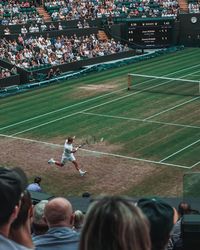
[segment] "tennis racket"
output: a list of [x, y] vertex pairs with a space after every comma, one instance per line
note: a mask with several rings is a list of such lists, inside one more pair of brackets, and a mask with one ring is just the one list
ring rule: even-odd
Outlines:
[[92, 135], [88, 136], [84, 139], [82, 143], [78, 145], [78, 148], [81, 148], [87, 145], [90, 146], [88, 145], [92, 145], [103, 141], [104, 139], [103, 138], [99, 139], [95, 136], [90, 136]]

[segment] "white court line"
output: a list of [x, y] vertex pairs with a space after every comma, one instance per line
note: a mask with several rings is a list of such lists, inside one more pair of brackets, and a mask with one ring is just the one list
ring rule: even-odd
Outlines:
[[161, 122], [159, 121], [150, 120], [135, 118], [130, 118], [121, 116], [107, 115], [95, 113], [82, 111], [83, 112], [79, 112], [79, 113], [95, 116], [111, 118], [127, 120], [133, 121], [137, 121], [149, 123], [153, 123], [157, 124], [168, 125], [180, 127], [189, 128], [200, 129], [200, 126], [189, 125], [174, 123]]
[[[12, 136], [17, 136], [15, 135], [21, 134], [28, 131], [33, 130], [40, 127], [47, 125], [51, 123], [53, 123], [59, 120], [61, 120], [74, 115], [78, 114], [78, 113], [87, 111], [95, 108], [100, 107], [105, 105], [116, 101], [121, 100], [130, 96], [136, 95], [136, 94], [144, 92], [145, 90], [149, 90], [162, 85], [166, 84], [166, 82], [165, 82], [158, 84], [144, 89], [139, 91], [134, 92], [130, 94], [120, 97], [111, 100], [97, 105], [91, 107], [69, 115], [58, 118], [54, 120], [48, 121], [50, 122], [43, 123], [25, 130], [17, 132], [17, 133], [12, 134]], [[185, 76], [187, 76], [186, 74]]]
[[32, 127], [28, 129], [26, 129], [22, 131], [12, 134], [11, 136], [14, 136], [22, 133], [27, 132], [34, 129], [50, 124], [61, 120], [78, 114], [81, 112], [76, 112], [71, 114], [55, 119], [45, 123], [40, 124], [36, 126]]
[[111, 94], [119, 92], [124, 90], [128, 88], [124, 88], [122, 89], [110, 92], [100, 96], [89, 99], [78, 103], [73, 104], [69, 106], [64, 107], [50, 112], [33, 117], [19, 122], [3, 127], [0, 128], [0, 131], [4, 129], [6, 129], [20, 124], [34, 120], [38, 118], [39, 118], [52, 114], [68, 109], [79, 105], [85, 104], [85, 103], [99, 99]]
[[[192, 99], [193, 100], [186, 101], [186, 102], [173, 107], [166, 110], [164, 110], [160, 112], [146, 118], [144, 119], [150, 119], [164, 113], [172, 110], [185, 104], [193, 101], [199, 98], [200, 98], [200, 96], [197, 97]], [[186, 74], [185, 76], [180, 77], [180, 79], [181, 79], [186, 76], [192, 75], [193, 77], [193, 73], [188, 73], [190, 74]], [[197, 71], [194, 73], [198, 72], [200, 71]]]
[[200, 96], [197, 97], [187, 101], [174, 106], [175, 107], [172, 107], [168, 109], [164, 110], [160, 112], [150, 116], [144, 119], [145, 120], [147, 120], [160, 115], [169, 111], [176, 109], [176, 108], [184, 105], [194, 101], [200, 98]]
[[160, 162], [163, 162], [168, 159], [174, 156], [175, 155], [176, 155], [181, 152], [196, 144], [199, 142], [200, 142], [200, 139], [190, 144], [183, 148], [168, 156], [162, 159]]
[[[114, 154], [105, 152], [90, 150], [81, 148], [78, 150], [80, 150], [96, 154], [103, 155], [111, 156], [121, 158], [130, 160], [134, 160], [144, 162], [156, 164], [162, 165], [175, 167], [187, 169], [190, 169], [190, 167], [182, 165], [167, 163], [165, 163], [157, 161], [149, 160], [140, 158], [125, 156], [117, 154]], [[56, 144], [52, 143], [45, 142], [31, 139], [19, 137], [10, 136], [8, 135], [0, 134], [1, 137], [4, 137], [13, 139], [26, 141], [35, 143], [48, 145], [50, 146], [63, 147], [63, 145]]]
[[[105, 115], [95, 113], [87, 112], [79, 112], [82, 113], [89, 115], [104, 117], [120, 119], [129, 120], [145, 122], [152, 123], [167, 125], [176, 126], [180, 127], [191, 128], [200, 129], [200, 127], [198, 126], [187, 125], [172, 123], [168, 123], [155, 121], [145, 120], [147, 119], [142, 119], [128, 118], [119, 116]], [[188, 148], [192, 146], [200, 141], [200, 138], [199, 140], [187, 146], [172, 154], [166, 157], [160, 161], [159, 162], [161, 163], [166, 160], [179, 153]], [[192, 166], [188, 168], [192, 168], [196, 166], [200, 162], [196, 163]]]
[[[52, 123], [63, 119], [77, 114], [81, 112], [77, 112], [72, 114], [56, 119], [46, 123], [42, 124], [39, 125], [25, 130], [14, 134], [12, 136], [26, 132], [39, 127]], [[137, 94], [144, 91], [144, 90], [142, 91], [135, 92], [132, 94], [126, 95], [126, 96], [115, 99], [116, 100], [109, 101], [105, 103], [98, 105], [92, 107], [84, 110], [82, 112], [104, 105], [120, 99], [122, 99], [126, 97], [128, 97], [132, 95]], [[179, 71], [173, 73], [167, 74], [169, 75], [174, 74], [181, 71], [186, 70], [187, 70], [192, 67], [190, 67], [186, 69], [183, 69]], [[148, 89], [146, 90], [151, 89], [155, 87], [158, 86], [165, 84], [166, 83], [161, 83], [163, 84], [159, 84], [155, 86], [147, 88]], [[163, 159], [162, 161], [161, 159], [160, 164], [164, 164], [162, 163]], [[176, 166], [172, 164], [167, 164], [167, 165], [171, 165]], [[196, 67], [200, 65], [195, 65], [197, 66], [193, 66]], [[187, 76], [186, 74], [185, 76]], [[90, 101], [89, 99], [88, 101]], [[184, 167], [183, 165], [182, 167]], [[187, 166], [186, 168], [188, 168]], [[165, 164], [166, 166], [166, 163]]]
[[200, 161], [196, 163], [189, 168], [191, 169], [200, 164]]
[[[104, 96], [110, 95], [114, 93], [119, 92], [128, 88], [124, 88], [122, 89], [107, 93], [98, 97], [95, 97], [85, 101], [81, 102], [59, 109], [46, 113], [30, 118], [13, 124], [11, 124], [7, 126], [0, 128], [0, 131], [7, 128], [13, 127], [17, 125], [22, 124], [26, 122], [28, 122], [36, 119], [39, 118], [46, 116], [50, 114], [56, 113], [69, 108], [83, 104], [91, 101], [96, 100], [102, 97], [106, 97]], [[199, 67], [199, 65], [195, 65], [188, 68], [186, 68], [170, 73], [163, 76], [168, 76], [173, 75], [177, 73], [179, 73], [186, 70], [194, 68]], [[136, 93], [138, 93], [137, 91]]]
[[132, 96], [142, 92], [145, 90], [148, 90], [164, 84], [166, 83], [164, 81], [163, 83], [155, 85], [156, 86], [149, 87], [140, 91], [137, 91], [127, 95], [113, 99], [109, 101], [99, 104], [83, 110], [67, 115], [50, 121], [48, 122], [43, 123], [33, 127], [26, 129], [22, 131], [20, 131], [16, 133], [12, 134], [12, 136], [16, 136], [16, 135], [24, 133], [35, 129], [41, 127], [58, 121], [78, 114], [81, 112], [84, 112], [92, 109], [106, 105], [111, 103], [114, 102], [121, 100], [130, 96]]

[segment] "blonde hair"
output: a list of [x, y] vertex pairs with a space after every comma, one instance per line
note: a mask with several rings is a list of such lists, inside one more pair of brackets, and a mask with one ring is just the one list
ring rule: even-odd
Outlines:
[[80, 242], [80, 246], [79, 250], [151, 250], [151, 245], [149, 231], [149, 225], [147, 220], [139, 208], [135, 206], [132, 202], [125, 197], [115, 196], [106, 196], [97, 201], [95, 201], [89, 209], [86, 215], [85, 222], [82, 231]]
[[74, 213], [74, 229], [77, 230], [81, 228], [84, 220], [84, 215], [82, 211], [78, 210], [77, 209]]

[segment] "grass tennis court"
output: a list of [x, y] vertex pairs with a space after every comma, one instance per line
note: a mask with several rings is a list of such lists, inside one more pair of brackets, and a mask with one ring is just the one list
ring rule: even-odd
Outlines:
[[[11, 97], [0, 99], [0, 134], [1, 164], [15, 166], [20, 165], [25, 168], [30, 178], [36, 174], [42, 176], [45, 191], [55, 194], [78, 195], [86, 191], [97, 194], [102, 193], [114, 193], [138, 196], [143, 195], [157, 195], [174, 196], [181, 195], [182, 187], [182, 177], [184, 173], [198, 170], [200, 166], [200, 95], [181, 94], [181, 82], [176, 82], [178, 87], [173, 87], [173, 94], [160, 91], [156, 93], [152, 91], [134, 90], [134, 84], [131, 90], [127, 92], [127, 81], [128, 73], [194, 80], [200, 80], [200, 66], [199, 62], [200, 54], [200, 49], [186, 49], [184, 50], [115, 69], [96, 73], [92, 73], [84, 77], [64, 82]], [[85, 169], [89, 172], [87, 176], [81, 179], [72, 167], [61, 169], [49, 167], [47, 162], [50, 157], [60, 158], [62, 151], [62, 146], [67, 135], [76, 135], [77, 144], [89, 135], [105, 140], [85, 148], [77, 153], [77, 160], [82, 162]], [[140, 84], [145, 84], [147, 80], [142, 80]]]

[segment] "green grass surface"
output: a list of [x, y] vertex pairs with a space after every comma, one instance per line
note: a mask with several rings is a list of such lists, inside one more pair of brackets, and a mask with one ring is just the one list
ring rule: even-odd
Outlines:
[[[3, 139], [5, 135], [10, 136], [26, 138], [48, 142], [55, 142], [56, 138], [61, 138], [65, 139], [67, 135], [75, 135], [80, 141], [88, 135], [94, 135], [98, 138], [104, 138], [106, 143], [113, 146], [112, 154], [120, 155], [125, 158], [135, 159], [145, 163], [154, 164], [156, 168], [162, 167], [157, 177], [153, 176], [146, 178], [140, 183], [124, 192], [133, 196], [141, 195], [160, 194], [167, 195], [168, 185], [174, 185], [177, 179], [180, 181], [183, 174], [187, 171], [193, 171], [194, 166], [197, 170], [200, 165], [200, 98], [188, 95], [183, 95], [179, 93], [171, 95], [162, 93], [127, 91], [127, 74], [132, 73], [188, 79], [200, 79], [199, 49], [184, 49], [186, 50], [173, 53], [112, 70], [105, 71], [98, 73], [93, 73], [81, 78], [68, 81], [0, 100], [0, 134]], [[61, 193], [60, 186], [54, 187], [55, 193]], [[85, 190], [91, 184], [85, 183]], [[77, 194], [78, 190], [71, 193]], [[118, 193], [124, 193], [120, 189]]]

